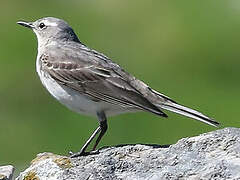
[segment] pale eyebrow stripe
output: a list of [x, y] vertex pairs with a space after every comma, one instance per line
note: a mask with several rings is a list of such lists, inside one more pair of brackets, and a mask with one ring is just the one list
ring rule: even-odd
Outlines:
[[57, 26], [57, 23], [51, 22], [46, 22], [46, 25], [49, 26]]

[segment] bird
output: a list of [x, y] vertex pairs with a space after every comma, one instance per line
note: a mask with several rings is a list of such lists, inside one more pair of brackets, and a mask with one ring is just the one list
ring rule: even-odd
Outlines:
[[[38, 51], [36, 61], [36, 69], [42, 83], [49, 93], [61, 103], [66, 106], [71, 110], [78, 113], [97, 117], [99, 125], [82, 147], [79, 152], [71, 154], [71, 157], [75, 157], [87, 155], [95, 151], [100, 141], [108, 129], [107, 119], [108, 117], [124, 113], [146, 111], [165, 118], [169, 116], [163, 110], [171, 111], [216, 127], [219, 125], [219, 122], [195, 110], [182, 105], [173, 100], [169, 97], [153, 89], [145, 83], [124, 70], [121, 66], [114, 62], [107, 56], [95, 50], [90, 48], [80, 41], [73, 29], [69, 26], [67, 22], [61, 19], [53, 17], [46, 17], [33, 21], [19, 21], [16, 23], [33, 30], [37, 37], [38, 45]], [[96, 140], [91, 151], [87, 152], [87, 148], [94, 139]]]

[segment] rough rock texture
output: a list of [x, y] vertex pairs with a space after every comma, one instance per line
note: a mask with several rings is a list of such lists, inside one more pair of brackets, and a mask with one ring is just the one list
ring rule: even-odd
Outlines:
[[99, 154], [92, 155], [72, 159], [64, 156], [55, 155], [51, 153], [43, 153], [38, 155], [37, 158], [32, 161], [31, 166], [19, 175], [18, 180], [46, 180], [44, 179], [53, 180], [93, 180], [100, 179], [109, 180], [113, 179], [136, 180], [134, 179], [143, 180], [185, 179], [240, 179], [240, 129], [236, 128], [226, 128], [194, 137], [181, 139], [176, 144], [168, 146], [152, 145], [126, 145], [101, 149]]
[[12, 178], [13, 173], [14, 171], [14, 167], [10, 165], [5, 165], [7, 166], [0, 166], [0, 180], [11, 180]]

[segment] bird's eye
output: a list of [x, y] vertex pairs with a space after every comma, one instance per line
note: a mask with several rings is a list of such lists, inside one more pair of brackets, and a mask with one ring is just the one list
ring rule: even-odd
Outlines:
[[40, 29], [42, 29], [46, 27], [47, 26], [43, 23], [40, 23], [39, 26]]

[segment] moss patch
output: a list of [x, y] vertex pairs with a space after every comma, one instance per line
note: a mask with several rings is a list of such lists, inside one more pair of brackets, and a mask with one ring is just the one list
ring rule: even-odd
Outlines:
[[69, 158], [65, 157], [61, 157], [57, 158], [53, 160], [60, 168], [65, 168], [63, 169], [70, 168], [72, 167], [72, 164]]
[[36, 158], [31, 161], [32, 166], [33, 164], [37, 164], [37, 163], [46, 159], [52, 158], [53, 159], [57, 157], [59, 155], [56, 155], [52, 153], [40, 153], [42, 154], [38, 154]]
[[30, 171], [26, 174], [28, 175], [25, 175], [23, 180], [40, 180], [39, 177], [37, 177], [35, 172], [31, 171]]
[[55, 163], [61, 168], [67, 169], [65, 168], [71, 168], [72, 166], [71, 160], [67, 157], [66, 156], [62, 156], [51, 153], [40, 153], [42, 154], [38, 154], [36, 158], [31, 161], [31, 163], [32, 165], [37, 164], [37, 163], [47, 159], [50, 159]]

